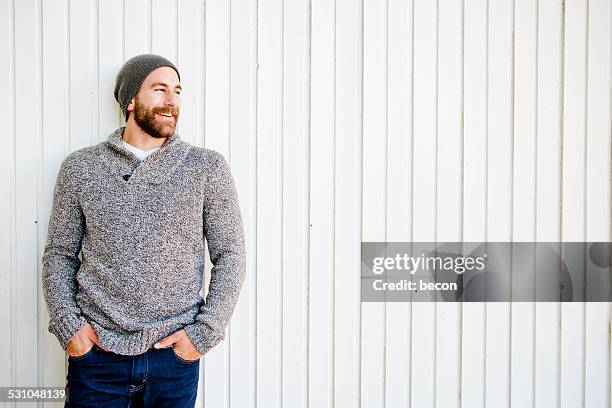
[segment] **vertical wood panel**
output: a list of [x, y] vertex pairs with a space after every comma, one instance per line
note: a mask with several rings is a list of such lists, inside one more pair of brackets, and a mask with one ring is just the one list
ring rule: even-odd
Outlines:
[[336, 210], [334, 197], [335, 141], [335, 29], [335, 1], [323, 0], [316, 0], [312, 2], [311, 29], [311, 72], [310, 95], [311, 99], [310, 120], [310, 227], [309, 264], [310, 268], [309, 303], [309, 389], [308, 402], [310, 406], [333, 407], [334, 363], [333, 335], [334, 315], [334, 214]]
[[[561, 40], [562, 24], [562, 2], [558, 0], [540, 0], [538, 4], [538, 31], [537, 35], [538, 47], [537, 120], [536, 177], [536, 241], [557, 242], [561, 240], [560, 209], [561, 200], [560, 193], [561, 180], [560, 176], [561, 166], [560, 158], [561, 146], [561, 99], [562, 45]], [[556, 406], [560, 405], [560, 353], [561, 331], [560, 304], [552, 303], [536, 303], [535, 340], [535, 396], [534, 401], [536, 407], [550, 404]], [[540, 256], [536, 264], [543, 262]]]
[[[386, 125], [387, 87], [386, 69], [387, 47], [387, 2], [378, 0], [363, 0], [363, 110], [362, 159], [363, 163], [362, 182], [362, 241], [386, 241], [386, 179], [387, 153], [386, 149], [387, 133]], [[386, 324], [385, 303], [361, 303], [361, 386], [360, 401], [362, 406], [384, 406], [386, 350], [385, 330]]]
[[174, 61], [179, 69], [182, 85], [180, 118], [178, 122], [177, 131], [183, 139], [195, 145], [204, 146], [204, 115], [200, 114], [204, 112], [205, 88], [204, 37], [204, 3], [197, 0], [183, 0], [177, 3], [177, 17], [178, 21], [177, 48]]
[[[611, 102], [610, 98], [612, 66], [610, 40], [610, 20], [612, 4], [605, 0], [592, 0], [588, 2], [587, 63], [586, 140], [586, 240], [591, 241], [611, 241], [610, 224], [610, 197], [611, 115]], [[610, 313], [610, 303], [586, 303], [585, 368], [585, 407], [610, 406], [610, 392], [611, 382], [609, 361], [611, 352]], [[605, 268], [599, 267], [587, 260], [587, 291], [604, 296], [610, 293], [610, 267]]]
[[[173, 62], [177, 62], [177, 43], [178, 29], [177, 0], [151, 0], [151, 52], [164, 56]], [[229, 4], [229, 2], [218, 2], [221, 4]], [[227, 44], [220, 43], [221, 48]], [[212, 21], [216, 21], [213, 14]], [[224, 31], [220, 29], [221, 36]]]
[[[4, 175], [0, 180], [0, 232], [0, 278], [3, 285], [0, 291], [0, 320], [11, 332], [14, 318], [12, 311], [13, 280], [15, 264], [13, 254], [15, 242], [15, 213], [15, 173], [16, 159], [15, 154], [16, 132], [16, 119], [15, 96], [16, 90], [15, 75], [15, 15], [14, 2], [10, 0], [0, 1], [0, 27], [4, 27], [3, 33], [0, 37], [0, 51], [4, 57], [0, 61], [0, 74], [5, 80], [0, 82], [0, 90], [4, 96], [0, 101], [0, 109], [6, 113], [5, 120], [5, 130], [3, 136], [4, 148], [0, 150], [0, 169]], [[14, 363], [12, 346], [13, 336], [0, 336], [0, 361], [5, 362], [0, 370], [0, 384], [9, 385], [13, 384]], [[63, 371], [63, 367], [57, 367], [61, 362], [57, 358], [55, 371], [56, 375]], [[41, 342], [41, 352], [47, 348], [43, 338]], [[53, 376], [44, 378], [44, 381], [52, 381]], [[45, 319], [44, 315], [39, 319]]]
[[[586, 56], [587, 34], [587, 2], [566, 2], [564, 11], [563, 52], [563, 74], [562, 91], [563, 133], [561, 154], [562, 166], [562, 203], [561, 220], [562, 230], [561, 241], [574, 242], [586, 241], [586, 225], [585, 210], [586, 198], [584, 181], [587, 164], [585, 160], [586, 136]], [[584, 386], [585, 314], [585, 303], [563, 303], [561, 308], [560, 381], [560, 406], [566, 408], [584, 405]], [[585, 263], [584, 256], [576, 256], [576, 264], [568, 267], [582, 267]], [[582, 284], [574, 289], [582, 291]]]
[[[283, 286], [282, 341], [282, 406], [298, 407], [308, 407], [308, 287], [309, 256], [308, 247], [310, 231], [309, 222], [309, 129], [308, 125], [310, 116], [308, 87], [309, 81], [309, 5], [307, 1], [293, 1], [291, 7], [284, 7], [283, 42], [284, 63], [283, 68], [283, 210]], [[333, 135], [323, 134], [324, 139], [331, 140]], [[313, 277], [320, 274], [317, 263]], [[333, 270], [323, 273], [332, 277]], [[328, 378], [331, 387], [333, 380]]]
[[[513, 155], [513, 45], [514, 13], [512, 0], [489, 1], [488, 70], [488, 124], [487, 145], [488, 149], [487, 186], [487, 231], [486, 240], [492, 242], [508, 242], [512, 240]], [[485, 383], [485, 406], [509, 407], [510, 395], [510, 340], [511, 336], [510, 319], [510, 306], [506, 301], [486, 304]]]
[[335, 198], [335, 207], [341, 211], [335, 211], [335, 278], [334, 373], [334, 406], [350, 408], [360, 407], [360, 311], [360, 281], [354, 278], [360, 274], [361, 210], [362, 204], [362, 170], [361, 118], [362, 106], [362, 3], [351, 0], [336, 0], [336, 70], [335, 75], [336, 91], [336, 122], [335, 175], [336, 179]]
[[[487, 66], [488, 49], [488, 2], [484, 0], [479, 1], [464, 1], [464, 12], [463, 95], [463, 154], [464, 158], [463, 177], [463, 215], [462, 240], [466, 242], [486, 242], [487, 208], [487, 90], [488, 76]], [[485, 310], [486, 304], [480, 303], [463, 303], [462, 308], [461, 372], [461, 407], [484, 408], [485, 384]]]
[[[387, 176], [387, 215], [386, 224], [388, 241], [411, 241], [411, 236], [412, 150], [411, 141], [412, 115], [412, 37], [413, 23], [412, 18], [413, 2], [404, 0], [389, 0], [388, 5], [388, 16], [387, 103], [388, 107], [387, 118], [388, 147], [387, 152], [388, 167]], [[385, 305], [387, 318], [386, 331], [386, 345], [385, 400], [386, 406], [409, 406], [410, 399], [411, 363], [411, 304], [407, 302], [390, 302]]]
[[123, 0], [124, 36], [124, 61], [138, 54], [151, 52], [151, 0]]
[[37, 188], [39, 180], [39, 167], [37, 158], [40, 157], [42, 122], [40, 83], [41, 77], [40, 30], [41, 12], [40, 3], [33, 1], [23, 1], [14, 3], [14, 24], [15, 48], [15, 86], [16, 92], [14, 101], [15, 117], [14, 167], [14, 207], [13, 265], [10, 282], [11, 288], [11, 321], [10, 325], [12, 372], [12, 383], [24, 386], [37, 385], [39, 373], [37, 364], [33, 364], [32, 356], [38, 355], [38, 315], [37, 304], [39, 281], [38, 267], [37, 207]]
[[[123, 115], [114, 97], [114, 90], [116, 74], [123, 62], [123, 41], [122, 0], [109, 0], [102, 3], [98, 0], [96, 9], [98, 25], [97, 39], [98, 43], [98, 64], [97, 95], [98, 103], [97, 134], [94, 143], [98, 143], [105, 140], [123, 121]], [[63, 28], [61, 22], [58, 27]]]
[[[232, 0], [230, 12], [230, 70], [230, 152], [232, 171], [238, 192], [246, 238], [247, 270], [243, 288], [230, 323], [229, 331], [230, 365], [229, 369], [230, 407], [255, 407], [256, 375], [255, 355], [256, 335], [256, 252], [256, 193], [256, 90], [257, 82], [256, 35], [257, 3], [253, 0]], [[198, 26], [202, 23], [199, 19], [204, 15], [198, 12]], [[201, 63], [195, 71], [204, 71]], [[197, 119], [200, 115], [198, 109], [194, 114]], [[307, 287], [305, 284], [301, 289], [305, 292]], [[185, 53], [190, 53], [190, 49], [186, 47]], [[300, 282], [307, 281], [305, 275]], [[305, 326], [305, 318], [300, 322]], [[215, 373], [207, 370], [211, 376]], [[197, 9], [198, 2], [193, 2]], [[306, 309], [305, 300], [302, 307]]]
[[93, 136], [97, 133], [97, 79], [97, 65], [93, 59], [97, 52], [97, 35], [92, 29], [94, 7], [93, 0], [84, 1], [69, 1], [69, 32], [70, 36], [69, 49], [70, 123], [70, 145], [71, 151], [91, 145], [97, 138]]
[[256, 405], [274, 408], [280, 408], [282, 403], [282, 342], [282, 204], [282, 119], [283, 115], [282, 78], [283, 3], [279, 0], [258, 1], [258, 80], [257, 103], [257, 280], [257, 350]]
[[[455, 0], [440, 0], [438, 2], [437, 97], [436, 209], [436, 241], [440, 243], [461, 241], [462, 215], [461, 193], [463, 188], [461, 176], [462, 164], [462, 136], [461, 132], [462, 120], [462, 3]], [[435, 402], [437, 407], [460, 407], [460, 356], [461, 338], [460, 303], [437, 303], [436, 317]], [[460, 245], [453, 245], [457, 251]]]
[[[436, 188], [437, 118], [437, 87], [438, 53], [437, 32], [439, 27], [437, 2], [426, 0], [414, 0], [414, 24], [413, 45], [414, 49], [413, 84], [413, 171], [412, 222], [413, 229], [412, 240], [418, 242], [436, 242]], [[436, 391], [436, 313], [437, 303], [423, 301], [412, 304], [411, 313], [412, 334], [411, 349], [411, 407], [434, 407]], [[412, 296], [421, 296], [420, 292]]]
[[[537, 124], [537, 89], [538, 15], [537, 2], [532, 1], [516, 0], [514, 4], [515, 15], [514, 38], [514, 51], [513, 118], [513, 156], [512, 235], [512, 240], [531, 242], [536, 240], [535, 224], [536, 220], [536, 147], [539, 136], [536, 132]], [[533, 407], [534, 389], [534, 373], [535, 305], [531, 302], [511, 303], [510, 376], [510, 406], [515, 407]], [[512, 281], [512, 289], [527, 288], [533, 292], [533, 284], [521, 277], [529, 277], [535, 268], [535, 258], [517, 260], [519, 267], [513, 268]]]

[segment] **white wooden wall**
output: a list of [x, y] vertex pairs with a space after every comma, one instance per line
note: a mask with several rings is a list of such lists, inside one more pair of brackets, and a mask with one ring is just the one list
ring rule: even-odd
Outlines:
[[203, 358], [198, 407], [610, 407], [610, 304], [523, 303], [455, 304], [360, 303], [360, 241], [611, 241], [611, 37], [612, 1], [606, 0], [111, 0], [0, 0], [0, 110], [3, 114], [0, 156], [0, 385], [65, 385], [66, 359], [56, 339], [47, 330], [48, 315], [40, 289], [40, 266], [55, 179], [62, 159], [73, 150], [100, 142], [123, 121], [112, 94], [116, 72], [127, 58], [146, 51], [165, 55], [179, 65], [184, 89], [178, 134], [192, 143], [220, 150], [230, 161], [239, 192], [248, 240], [248, 274], [226, 340]]

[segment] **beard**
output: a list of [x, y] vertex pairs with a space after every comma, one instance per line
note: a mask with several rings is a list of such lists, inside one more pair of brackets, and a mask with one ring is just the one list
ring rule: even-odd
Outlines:
[[[139, 101], [138, 96], [135, 99], [135, 105], [133, 113], [136, 124], [144, 131], [151, 136], [157, 138], [169, 138], [175, 133], [176, 125], [178, 120], [179, 114], [178, 110], [170, 107], [166, 108], [160, 107], [153, 107], [149, 109]], [[156, 113], [170, 113], [174, 115], [172, 121], [164, 121], [156, 116]]]

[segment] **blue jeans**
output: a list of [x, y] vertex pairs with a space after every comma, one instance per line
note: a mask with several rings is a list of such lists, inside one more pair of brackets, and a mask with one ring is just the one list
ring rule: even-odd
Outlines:
[[68, 368], [65, 407], [177, 407], [194, 407], [197, 394], [200, 360], [186, 360], [178, 356], [172, 347], [161, 349], [151, 348], [143, 354], [132, 356], [126, 356], [103, 350], [94, 344], [93, 348], [82, 356], [68, 358]]

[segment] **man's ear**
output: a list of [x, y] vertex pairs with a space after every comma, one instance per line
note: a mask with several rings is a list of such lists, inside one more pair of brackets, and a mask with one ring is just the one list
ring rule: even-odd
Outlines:
[[133, 110], [134, 108], [135, 99], [134, 98], [128, 103], [130, 104], [128, 104], [126, 109], [129, 111]]

